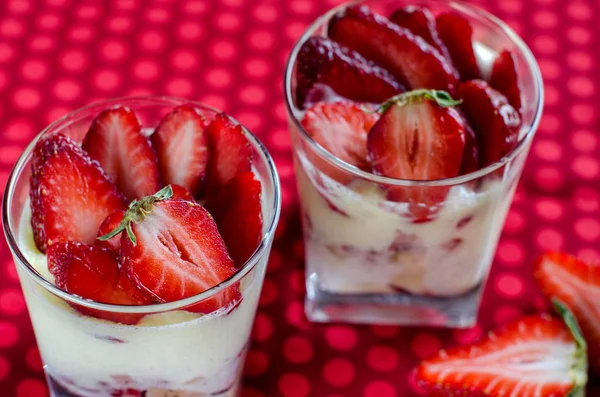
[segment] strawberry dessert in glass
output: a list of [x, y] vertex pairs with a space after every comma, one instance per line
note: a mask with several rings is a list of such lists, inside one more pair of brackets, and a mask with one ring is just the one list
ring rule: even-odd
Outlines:
[[320, 322], [336, 321], [469, 327], [476, 321], [479, 302], [493, 258], [497, 242], [542, 111], [543, 89], [539, 68], [529, 49], [511, 29], [487, 12], [461, 2], [389, 0], [373, 0], [339, 6], [319, 18], [302, 37], [290, 54], [284, 82], [302, 215], [306, 260], [306, 316]]
[[273, 161], [257, 138], [227, 115], [203, 105], [176, 98], [160, 97], [121, 98], [84, 107], [51, 124], [31, 143], [17, 163], [9, 179], [3, 203], [3, 226], [16, 264], [42, 358], [52, 397], [201, 396], [238, 396], [242, 368], [280, 208], [280, 188]]

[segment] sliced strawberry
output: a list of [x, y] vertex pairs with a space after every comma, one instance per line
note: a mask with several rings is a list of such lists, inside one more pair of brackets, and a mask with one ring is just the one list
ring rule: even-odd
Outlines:
[[388, 70], [401, 82], [409, 88], [426, 88], [444, 90], [453, 92], [458, 78], [456, 71], [438, 51], [424, 40], [409, 31], [372, 12], [365, 6], [351, 6], [331, 19], [329, 26], [329, 37], [338, 42], [356, 51], [369, 60]]
[[519, 114], [508, 102], [504, 96], [492, 88], [485, 82], [481, 80], [474, 80], [461, 84], [459, 96], [463, 101], [461, 107], [475, 132], [480, 146], [479, 150], [481, 167], [484, 167], [498, 161], [512, 150], [517, 143], [521, 121]]
[[545, 295], [549, 298], [557, 298], [564, 302], [572, 309], [580, 324], [588, 346], [590, 364], [599, 375], [600, 373], [600, 264], [589, 263], [564, 253], [547, 253], [539, 258], [535, 266], [535, 276]]
[[76, 241], [93, 245], [99, 226], [109, 214], [126, 207], [126, 202], [97, 162], [91, 160], [87, 154], [71, 139], [61, 134], [46, 137], [38, 142], [34, 150], [32, 161], [32, 173], [30, 181], [30, 190], [32, 214], [32, 226], [37, 247], [44, 253], [49, 245], [59, 242]]
[[156, 155], [152, 148], [148, 139], [141, 134], [141, 125], [139, 120], [131, 109], [124, 107], [118, 107], [103, 111], [96, 117], [82, 143], [82, 147], [91, 157], [99, 162], [111, 179], [125, 195], [130, 200], [152, 194], [160, 188], [159, 176]]
[[194, 198], [192, 194], [189, 190], [182, 186], [174, 184], [170, 184], [173, 192], [172, 199], [179, 199], [181, 200], [195, 202]]
[[[168, 199], [164, 189], [153, 196], [147, 197], [137, 202], [128, 210], [126, 217], [132, 221], [123, 226], [126, 232], [121, 235], [121, 253], [122, 269], [137, 287], [151, 295], [160, 302], [171, 302], [197, 295], [223, 282], [235, 273], [232, 261], [215, 223], [208, 211], [198, 204], [185, 201]], [[229, 305], [240, 298], [239, 285], [235, 285], [194, 306], [191, 310], [207, 313]]]
[[480, 167], [479, 152], [479, 145], [477, 139], [477, 137], [475, 133], [468, 123], [465, 123], [465, 146], [463, 158], [459, 173], [462, 175], [477, 171]]
[[249, 171], [236, 176], [218, 195], [209, 197], [205, 206], [213, 216], [220, 232], [236, 267], [240, 268], [247, 261], [257, 248], [262, 239], [263, 231], [263, 226], [261, 202], [261, 196], [262, 190], [260, 181], [256, 179], [253, 172]]
[[521, 107], [521, 98], [515, 62], [513, 55], [510, 51], [506, 50], [498, 55], [493, 65], [490, 81], [490, 85], [505, 96], [509, 102], [516, 110], [520, 111]]
[[481, 78], [481, 73], [477, 61], [473, 47], [472, 37], [473, 33], [472, 27], [468, 21], [454, 12], [445, 12], [437, 16], [436, 25], [439, 36], [446, 47], [451, 57], [452, 62], [458, 71], [462, 80], [464, 81]]
[[315, 36], [308, 39], [300, 49], [297, 62], [297, 103], [300, 108], [304, 108], [311, 91], [316, 83], [321, 83], [327, 85], [339, 95], [354, 101], [363, 102], [379, 103], [404, 90], [401, 84], [386, 70], [365, 59], [358, 53], [327, 38]]
[[367, 148], [366, 144], [368, 131], [372, 128], [378, 118], [377, 114], [365, 112], [359, 105], [348, 102], [338, 102], [334, 103], [319, 103], [307, 110], [302, 121], [302, 125], [308, 134], [320, 145], [336, 157], [348, 163], [364, 170], [369, 170], [369, 165], [367, 158]]
[[211, 193], [216, 192], [227, 185], [234, 177], [240, 174], [251, 170], [252, 162], [252, 149], [246, 137], [242, 128], [239, 124], [234, 124], [226, 114], [222, 113], [215, 117], [208, 127], [209, 142], [211, 153], [208, 168], [207, 192]]
[[431, 393], [438, 393], [443, 396], [497, 396], [540, 397], [561, 397], [581, 395], [587, 379], [587, 365], [585, 357], [585, 344], [570, 313], [564, 313], [565, 323], [546, 315], [535, 315], [523, 318], [508, 325], [499, 331], [490, 334], [480, 342], [469, 346], [462, 346], [440, 351], [438, 355], [421, 363], [417, 370], [417, 381]]
[[[437, 92], [422, 90], [418, 90], [404, 94], [396, 101], [392, 102], [369, 133], [367, 142], [369, 159], [376, 174], [398, 179], [427, 181], [454, 177], [459, 173], [465, 145], [465, 130], [464, 121], [457, 110], [452, 106], [456, 104], [446, 93], [443, 99], [437, 99]], [[421, 218], [428, 212], [428, 208], [442, 201], [447, 193], [447, 188], [431, 187], [399, 187], [388, 190], [388, 198], [397, 201], [405, 201], [413, 204], [411, 211], [415, 217]]]
[[[97, 302], [119, 305], [151, 305], [154, 301], [132, 285], [130, 281], [119, 271], [117, 253], [112, 250], [74, 242], [52, 244], [48, 250], [48, 264], [49, 270], [55, 277], [55, 281], [57, 286], [69, 292]], [[118, 313], [91, 309], [77, 306], [78, 310], [88, 315], [107, 320], [127, 324], [135, 324], [141, 319], [142, 315], [136, 314]]]
[[[194, 107], [184, 105], [176, 108], [163, 118], [151, 137], [152, 145], [156, 151], [161, 175], [165, 184], [177, 184], [184, 187], [197, 197], [201, 195], [204, 180], [209, 159], [207, 125], [206, 119]], [[147, 194], [153, 194], [157, 189]]]
[[414, 34], [422, 38], [439, 51], [442, 56], [447, 60], [452, 60], [446, 47], [439, 37], [436, 26], [436, 22], [434, 17], [430, 11], [426, 8], [414, 6], [409, 6], [396, 10], [390, 19], [392, 22], [410, 31]]
[[[123, 219], [125, 212], [124, 210], [120, 210], [116, 212], [111, 214], [103, 221], [98, 230], [97, 237], [101, 237], [109, 233], [117, 228]], [[111, 249], [116, 252], [120, 251], [121, 242], [120, 241], [120, 237], [116, 236], [108, 240], [104, 240], [96, 239], [94, 243], [95, 246], [103, 248]]]

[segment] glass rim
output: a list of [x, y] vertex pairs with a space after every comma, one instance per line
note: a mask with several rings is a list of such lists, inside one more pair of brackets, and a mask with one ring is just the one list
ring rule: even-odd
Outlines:
[[[481, 18], [491, 23], [509, 38], [523, 56], [534, 81], [535, 97], [535, 113], [531, 122], [528, 126], [521, 125], [519, 136], [525, 127], [528, 127], [526, 134], [509, 153], [499, 160], [474, 172], [454, 177], [434, 180], [414, 180], [393, 178], [374, 174], [360, 169], [341, 160], [321, 146], [308, 134], [295, 114], [295, 107], [293, 103], [292, 80], [292, 75], [298, 54], [301, 47], [323, 23], [329, 20], [333, 15], [346, 8], [353, 5], [364, 3], [369, 0], [353, 0], [335, 7], [316, 18], [296, 42], [287, 60], [283, 78], [283, 94], [288, 115], [295, 127], [300, 132], [300, 136], [319, 156], [335, 166], [354, 176], [382, 185], [399, 186], [446, 187], [470, 182], [492, 173], [510, 162], [529, 145], [539, 125], [543, 111], [544, 97], [544, 91], [542, 75], [534, 55], [519, 35], [510, 27], [496, 16], [481, 8], [460, 0], [453, 0], [449, 2], [444, 0], [428, 0], [426, 4], [433, 4], [445, 6], [459, 11], [467, 16]], [[415, 3], [420, 3], [424, 0], [416, 0]]]
[[97, 101], [70, 112], [51, 123], [35, 136], [22, 153], [10, 173], [3, 197], [2, 210], [2, 221], [5, 237], [12, 254], [16, 257], [15, 264], [22, 267], [38, 284], [51, 293], [72, 303], [93, 309], [118, 313], [147, 314], [171, 311], [181, 309], [209, 298], [228, 288], [238, 282], [255, 267], [266, 252], [273, 238], [280, 215], [281, 209], [281, 187], [277, 171], [273, 159], [262, 142], [242, 124], [233, 117], [229, 116], [232, 121], [241, 125], [248, 140], [258, 152], [268, 171], [273, 185], [273, 203], [272, 214], [261, 240], [251, 257], [232, 275], [224, 281], [197, 295], [171, 302], [134, 306], [110, 304], [97, 302], [63, 290], [43, 277], [29, 262], [23, 254], [13, 232], [13, 226], [9, 216], [10, 206], [13, 200], [17, 178], [23, 171], [27, 157], [31, 154], [36, 144], [46, 132], [50, 131], [82, 113], [98, 108], [104, 109], [112, 105], [132, 106], [136, 102], [153, 102], [157, 105], [174, 106], [190, 104], [202, 110], [217, 113], [223, 112], [213, 107], [200, 102], [172, 96], [125, 96]]

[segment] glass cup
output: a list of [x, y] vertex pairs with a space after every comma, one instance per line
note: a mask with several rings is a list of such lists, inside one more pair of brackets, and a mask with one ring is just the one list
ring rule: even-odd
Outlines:
[[[144, 306], [125, 306], [97, 303], [66, 292], [49, 282], [45, 256], [35, 246], [29, 221], [29, 180], [32, 151], [39, 138], [59, 131], [78, 141], [82, 140], [92, 120], [100, 111], [117, 104], [129, 107], [137, 113], [145, 127], [155, 127], [163, 115], [176, 106], [191, 102], [209, 121], [219, 112], [215, 109], [183, 99], [164, 97], [140, 97], [115, 99], [83, 107], [51, 124], [28, 146], [10, 175], [3, 203], [3, 223], [6, 236], [14, 258], [33, 325], [52, 397], [168, 396], [173, 397], [219, 396], [238, 396], [242, 369], [274, 234], [280, 212], [280, 186], [273, 160], [260, 141], [248, 131], [243, 129], [254, 155], [254, 173], [262, 182], [264, 233], [259, 246], [251, 257], [237, 272], [224, 282], [198, 295], [178, 301]], [[235, 284], [239, 285], [241, 298], [227, 307], [205, 315], [188, 312], [185, 308], [210, 299], [223, 290]], [[83, 310], [75, 310], [72, 305], [86, 310], [137, 315], [141, 317], [137, 325], [124, 325], [81, 314]]]
[[[466, 3], [435, 0], [369, 0], [360, 2], [381, 15], [390, 16], [396, 9], [409, 5], [421, 5], [435, 12], [451, 10], [468, 19], [473, 27], [474, 46], [484, 74], [488, 74], [496, 53], [506, 49], [513, 52], [519, 77], [523, 105], [520, 141], [512, 151], [501, 160], [471, 174], [436, 181], [417, 181], [388, 178], [363, 171], [336, 158], [313, 140], [301, 126], [302, 111], [295, 105], [296, 61], [301, 45], [311, 36], [326, 36], [328, 23], [332, 16], [350, 5], [345, 4], [326, 13], [311, 25], [292, 50], [285, 72], [284, 87], [302, 215], [306, 263], [306, 294], [305, 309], [308, 319], [318, 322], [344, 322], [469, 327], [476, 322], [480, 300], [504, 222], [527, 155], [541, 116], [543, 104], [543, 86], [539, 68], [531, 52], [515, 32], [493, 15]], [[385, 191], [398, 188], [413, 197], [425, 191], [430, 195], [445, 197], [444, 201], [431, 208], [425, 203], [399, 203], [386, 200]], [[408, 209], [424, 209], [433, 215], [418, 223], [408, 215]]]

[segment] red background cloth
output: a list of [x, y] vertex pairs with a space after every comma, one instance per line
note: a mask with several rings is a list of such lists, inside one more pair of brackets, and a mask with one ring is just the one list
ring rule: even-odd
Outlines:
[[[508, 218], [483, 301], [479, 324], [474, 329], [458, 331], [386, 326], [310, 325], [303, 315], [303, 255], [288, 132], [282, 94], [282, 74], [290, 48], [312, 20], [339, 1], [299, 0], [225, 0], [153, 1], [2, 0], [0, 4], [0, 187], [5, 185], [10, 169], [26, 145], [45, 125], [69, 111], [98, 99], [127, 95], [166, 94], [204, 101], [232, 114], [261, 138], [276, 160], [283, 186], [283, 211], [256, 320], [247, 366], [244, 396], [324, 397], [345, 396], [384, 397], [419, 395], [408, 374], [418, 361], [442, 347], [474, 340], [489, 330], [520, 315], [548, 308], [532, 279], [532, 261], [545, 249], [561, 249], [590, 258], [599, 258], [600, 222], [600, 174], [597, 99], [600, 87], [598, 40], [600, 3], [592, 0], [473, 0], [509, 23], [525, 39], [537, 57], [545, 79], [546, 101], [544, 116]], [[4, 239], [0, 239], [0, 397], [45, 397], [42, 367], [12, 259]], [[598, 387], [587, 395], [600, 396]]]

